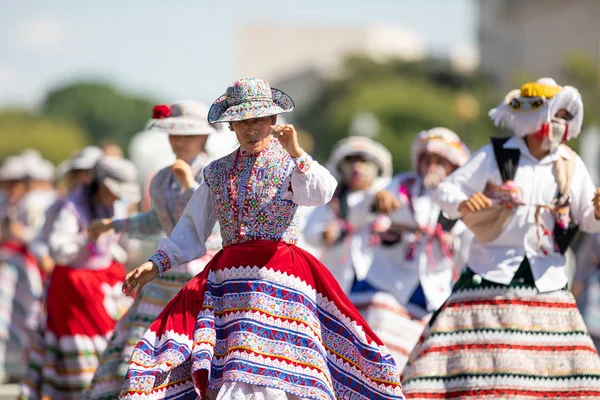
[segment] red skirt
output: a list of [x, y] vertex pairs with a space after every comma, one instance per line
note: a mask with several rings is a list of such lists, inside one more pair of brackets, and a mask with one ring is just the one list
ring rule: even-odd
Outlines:
[[46, 300], [47, 318], [29, 354], [29, 364], [24, 384], [21, 389], [23, 397], [40, 398], [45, 396], [49, 398], [76, 399], [83, 398], [83, 393], [90, 384], [99, 361], [118, 318], [123, 314], [130, 301], [122, 295], [121, 290], [125, 275], [124, 266], [114, 261], [108, 268], [99, 270], [76, 269], [65, 266], [56, 266], [51, 275]]
[[325, 266], [310, 254], [295, 246], [269, 241], [256, 241], [228, 247], [217, 254], [205, 269], [188, 283], [165, 308], [140, 341], [133, 352], [121, 397], [125, 399], [150, 399], [161, 398], [194, 399], [219, 390], [225, 385], [240, 383], [277, 389], [300, 398], [330, 400], [345, 398], [362, 399], [403, 399], [399, 372], [388, 350], [368, 326]]

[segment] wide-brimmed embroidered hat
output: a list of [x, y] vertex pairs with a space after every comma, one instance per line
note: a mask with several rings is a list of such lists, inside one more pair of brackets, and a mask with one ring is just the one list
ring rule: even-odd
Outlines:
[[147, 125], [146, 130], [155, 129], [163, 131], [171, 135], [208, 135], [216, 132], [215, 128], [207, 120], [208, 110], [206, 105], [199, 102], [188, 100], [178, 101], [170, 105], [161, 104], [154, 107], [152, 118]]
[[517, 135], [523, 137], [535, 133], [541, 129], [542, 125], [550, 123], [555, 114], [561, 109], [565, 109], [574, 117], [567, 122], [568, 130], [565, 140], [569, 140], [576, 137], [580, 133], [583, 119], [583, 105], [581, 95], [576, 88], [569, 86], [560, 86], [551, 78], [541, 78], [534, 82], [525, 83], [521, 88], [510, 91], [500, 105], [488, 112], [495, 125], [505, 127], [511, 130]]
[[437, 127], [427, 130], [421, 131], [415, 138], [411, 147], [411, 158], [413, 170], [417, 171], [420, 158], [423, 153], [434, 153], [444, 158], [459, 168], [470, 159], [470, 151], [460, 139], [457, 134], [449, 129], [442, 127]]
[[391, 154], [381, 143], [364, 136], [351, 136], [338, 141], [334, 147], [331, 155], [326, 165], [329, 171], [337, 178], [339, 178], [339, 168], [342, 161], [347, 157], [355, 155], [362, 156], [365, 160], [370, 161], [377, 165], [379, 172], [379, 177], [391, 177], [392, 173], [392, 158]]
[[208, 122], [213, 123], [239, 121], [248, 119], [266, 117], [292, 111], [294, 108], [294, 103], [290, 96], [280, 90], [271, 87], [266, 80], [254, 78], [244, 78], [236, 81], [227, 88], [226, 93], [218, 98], [211, 106], [208, 115]]

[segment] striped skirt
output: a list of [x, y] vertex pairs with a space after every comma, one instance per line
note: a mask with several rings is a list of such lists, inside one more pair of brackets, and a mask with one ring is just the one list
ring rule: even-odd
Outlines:
[[403, 383], [408, 399], [517, 399], [521, 400], [547, 398], [574, 399], [600, 399], [600, 359], [571, 293], [565, 289], [547, 293], [539, 293], [533, 284], [529, 266], [526, 261], [517, 273], [511, 285], [507, 286], [488, 281], [468, 270], [464, 272], [447, 301], [433, 318], [410, 357], [409, 363], [403, 373]]
[[43, 280], [41, 272], [35, 259], [27, 252], [25, 246], [12, 242], [0, 245], [0, 381], [7, 379], [21, 379], [25, 371], [25, 355], [39, 320], [43, 287]]
[[296, 246], [267, 241], [256, 241], [227, 247], [215, 256], [204, 271], [191, 280], [174, 298], [150, 327], [134, 350], [121, 395], [123, 399], [196, 399], [201, 398], [225, 400], [262, 398], [266, 399], [327, 400], [345, 399], [364, 400], [382, 400], [403, 399], [399, 373], [390, 354], [352, 305], [329, 271], [318, 260]]
[[90, 385], [99, 361], [100, 356], [105, 349], [109, 338], [119, 317], [123, 315], [131, 303], [120, 291], [124, 280], [124, 270], [121, 264], [114, 262], [104, 270], [75, 269], [64, 266], [56, 266], [52, 273], [45, 303], [46, 319], [42, 323], [29, 352], [29, 364], [21, 390], [20, 399], [60, 399], [71, 400], [82, 399], [85, 391]]
[[116, 326], [112, 337], [102, 357], [93, 379], [92, 384], [86, 395], [86, 399], [92, 399], [96, 400], [105, 399], [117, 399], [123, 385], [129, 361], [134, 348], [150, 325], [158, 316], [163, 309], [190, 279], [203, 270], [208, 261], [212, 258], [213, 252], [203, 257], [169, 272], [164, 276], [156, 279], [145, 286], [140, 297], [136, 299], [133, 305]]
[[350, 298], [365, 320], [384, 343], [392, 355], [399, 370], [402, 371], [408, 360], [409, 355], [419, 339], [429, 319], [430, 315], [427, 311], [420, 307], [411, 303], [404, 306], [397, 301], [396, 297], [386, 292], [378, 290], [364, 281], [353, 286]]

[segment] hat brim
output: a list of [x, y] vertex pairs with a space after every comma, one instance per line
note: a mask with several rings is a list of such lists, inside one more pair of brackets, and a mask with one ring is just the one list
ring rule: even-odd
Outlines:
[[292, 111], [295, 106], [292, 98], [279, 89], [271, 88], [272, 96], [272, 100], [258, 100], [245, 102], [231, 106], [227, 102], [226, 95], [220, 96], [212, 105], [208, 114], [208, 122], [213, 123], [228, 122], [239, 121], [276, 115]]
[[179, 117], [169, 117], [167, 118], [151, 120], [148, 124], [146, 130], [155, 129], [163, 131], [171, 135], [183, 135], [187, 136], [198, 135], [209, 135], [215, 133], [216, 131], [207, 121], [193, 118]]
[[110, 191], [114, 195], [121, 200], [125, 200], [133, 203], [138, 203], [141, 199], [141, 190], [138, 184], [135, 183], [119, 182], [113, 179], [107, 177], [101, 181]]

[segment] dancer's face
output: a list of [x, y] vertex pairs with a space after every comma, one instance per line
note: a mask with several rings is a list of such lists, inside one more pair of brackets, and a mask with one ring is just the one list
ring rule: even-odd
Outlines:
[[344, 158], [340, 165], [340, 172], [344, 183], [352, 190], [365, 190], [371, 187], [377, 177], [379, 171], [377, 166], [374, 162], [366, 160], [361, 156], [354, 155]]
[[69, 172], [69, 180], [72, 187], [76, 187], [80, 185], [90, 184], [93, 178], [92, 171], [88, 169], [76, 169]]
[[199, 155], [203, 151], [207, 139], [207, 135], [169, 135], [169, 141], [172, 149], [177, 159], [181, 159], [185, 161], [190, 161]]
[[269, 117], [256, 118], [231, 122], [230, 127], [235, 133], [242, 149], [251, 153], [260, 153], [267, 145], [271, 137], [271, 125], [276, 124], [277, 116], [267, 116]]
[[114, 194], [104, 185], [100, 184], [98, 187], [97, 198], [98, 202], [102, 207], [107, 208], [111, 207], [119, 198]]
[[8, 200], [9, 204], [13, 205], [18, 203], [23, 197], [27, 192], [27, 183], [23, 180], [10, 180], [5, 182], [3, 186], [5, 191], [7, 200]]
[[419, 165], [419, 173], [423, 179], [424, 186], [429, 189], [435, 188], [440, 183], [455, 169], [454, 165], [444, 158], [434, 153], [424, 153], [421, 157]]

